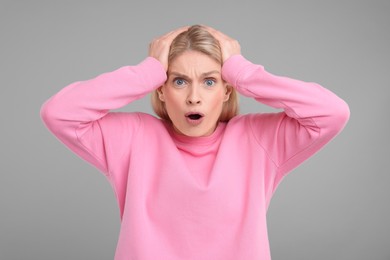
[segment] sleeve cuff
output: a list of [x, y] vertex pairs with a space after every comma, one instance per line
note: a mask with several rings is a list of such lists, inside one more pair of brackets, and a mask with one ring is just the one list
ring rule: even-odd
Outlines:
[[157, 87], [161, 85], [166, 81], [167, 77], [166, 71], [165, 70], [163, 66], [158, 60], [154, 58], [149, 56], [140, 63], [138, 64], [138, 68], [145, 73], [145, 77], [149, 79], [151, 84], [156, 86]]
[[247, 66], [249, 66], [253, 65], [250, 61], [246, 60], [242, 55], [238, 54], [230, 57], [225, 61], [222, 67], [222, 76], [224, 80], [236, 87], [241, 73]]
[[259, 69], [261, 71], [265, 70], [263, 66], [252, 63], [240, 54], [234, 55], [227, 59], [223, 65], [222, 70], [222, 75], [223, 79], [233, 86], [235, 88], [242, 94], [246, 96], [253, 96], [248, 89], [247, 91], [247, 86], [242, 85], [241, 83], [245, 78], [249, 76], [255, 71]]

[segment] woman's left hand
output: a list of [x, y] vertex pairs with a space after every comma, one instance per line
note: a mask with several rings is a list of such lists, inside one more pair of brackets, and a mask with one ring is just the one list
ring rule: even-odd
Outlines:
[[224, 62], [229, 58], [234, 55], [241, 54], [241, 49], [240, 45], [238, 41], [232, 38], [213, 28], [206, 26], [203, 27], [210, 33], [219, 41], [222, 53], [223, 62]]

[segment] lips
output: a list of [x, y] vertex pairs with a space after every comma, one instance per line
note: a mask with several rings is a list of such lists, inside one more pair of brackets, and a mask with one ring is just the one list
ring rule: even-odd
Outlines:
[[204, 116], [205, 115], [199, 112], [188, 112], [190, 113], [186, 113], [185, 116], [187, 120], [187, 122], [191, 124], [192, 125], [197, 125], [201, 123], [203, 119]]
[[203, 117], [205, 115], [199, 112], [190, 112], [185, 114], [186, 117], [191, 119], [193, 120], [197, 120]]

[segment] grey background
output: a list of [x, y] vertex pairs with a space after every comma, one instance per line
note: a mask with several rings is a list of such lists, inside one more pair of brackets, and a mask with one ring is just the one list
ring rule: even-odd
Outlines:
[[[45, 129], [39, 117], [39, 109], [44, 101], [70, 83], [91, 78], [124, 65], [135, 65], [146, 57], [149, 42], [154, 38], [180, 26], [200, 23], [212, 26], [240, 41], [243, 55], [255, 63], [262, 64], [272, 73], [319, 83], [337, 94], [349, 103], [352, 115], [346, 129], [320, 152], [288, 176], [278, 188], [268, 212], [270, 245], [273, 259], [325, 259], [390, 259], [390, 210], [389, 167], [389, 118], [388, 114], [390, 54], [389, 49], [390, 1], [187, 1], [1, 1], [0, 14], [1, 118], [0, 211], [0, 259], [113, 259], [120, 225], [118, 208], [111, 187], [102, 174], [70, 152]], [[265, 111], [270, 109], [249, 99], [241, 98], [241, 113]], [[151, 112], [149, 98], [145, 98], [121, 109]]]

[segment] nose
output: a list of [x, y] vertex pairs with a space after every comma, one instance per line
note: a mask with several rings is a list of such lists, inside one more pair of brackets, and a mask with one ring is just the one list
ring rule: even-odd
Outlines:
[[190, 89], [190, 90], [187, 97], [186, 102], [189, 105], [194, 105], [201, 104], [201, 98], [198, 91], [196, 87], [192, 86]]

